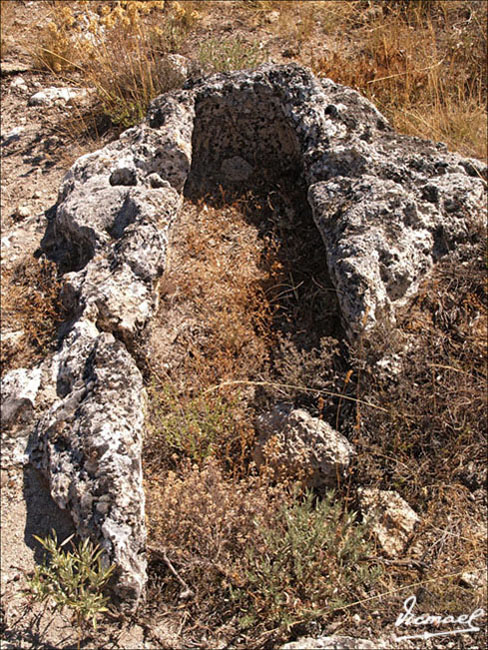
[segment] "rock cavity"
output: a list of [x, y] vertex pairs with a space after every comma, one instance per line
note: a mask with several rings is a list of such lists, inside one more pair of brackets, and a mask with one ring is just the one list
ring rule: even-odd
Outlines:
[[470, 238], [472, 224], [485, 202], [486, 166], [447, 152], [444, 146], [396, 134], [375, 107], [361, 95], [330, 80], [317, 78], [296, 64], [266, 65], [257, 69], [217, 75], [188, 84], [186, 88], [155, 98], [143, 123], [124, 132], [117, 141], [76, 161], [65, 177], [42, 244], [45, 252], [57, 261], [65, 279], [64, 298], [71, 308], [71, 320], [65, 328], [58, 352], [42, 363], [43, 394], [50, 396], [36, 406], [24, 429], [31, 437], [30, 458], [48, 477], [53, 500], [71, 513], [79, 533], [100, 542], [119, 569], [112, 590], [129, 611], [136, 608], [146, 583], [144, 500], [141, 465], [141, 443], [144, 430], [144, 393], [142, 377], [130, 350], [157, 309], [157, 283], [165, 267], [169, 228], [177, 217], [184, 191], [221, 184], [225, 187], [294, 172], [308, 188], [308, 198], [323, 245], [324, 258], [337, 292], [344, 326], [351, 339], [382, 324], [394, 325], [396, 309], [414, 294], [421, 279], [441, 256]]

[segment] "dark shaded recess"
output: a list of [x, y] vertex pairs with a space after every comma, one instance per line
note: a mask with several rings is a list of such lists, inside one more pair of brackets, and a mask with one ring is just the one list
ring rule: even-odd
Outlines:
[[[48, 223], [39, 247], [34, 256], [39, 257], [44, 254], [50, 260], [56, 263], [61, 275], [68, 272], [77, 271], [83, 269], [93, 256], [95, 251], [90, 235], [92, 229], [86, 228], [81, 228], [76, 243], [57, 231], [57, 225], [55, 220], [57, 204], [47, 210], [45, 214]], [[86, 231], [86, 237], [83, 237], [83, 231]]]
[[[311, 209], [306, 198], [307, 189], [303, 176], [302, 154], [295, 130], [283, 112], [279, 99], [267, 88], [257, 87], [250, 89], [238, 90], [229, 95], [218, 95], [197, 100], [192, 143], [192, 166], [183, 193], [194, 202], [202, 198], [217, 208], [244, 199], [246, 218], [258, 228], [259, 232], [277, 251], [288, 286], [265, 287], [276, 306], [275, 325], [283, 334], [291, 337], [299, 349], [310, 349], [318, 346], [321, 338], [325, 336], [342, 337], [336, 293], [328, 273], [325, 248], [320, 234], [314, 223]], [[222, 170], [222, 162], [237, 156], [245, 161], [254, 169], [246, 179], [230, 180]]]
[[119, 239], [123, 236], [125, 229], [135, 221], [139, 213], [139, 209], [131, 197], [127, 196], [126, 197], [121, 207], [115, 218], [112, 225], [108, 230], [109, 234], [114, 238]]
[[242, 188], [242, 180], [232, 181], [221, 172], [222, 162], [235, 156], [239, 156], [252, 166], [253, 172], [246, 180], [246, 184], [250, 187], [266, 174], [268, 182], [290, 172], [299, 177], [302, 171], [300, 146], [296, 135], [284, 115], [278, 98], [274, 96], [269, 89], [258, 88], [251, 90], [235, 90], [231, 95], [225, 96], [218, 95], [197, 100], [195, 109], [196, 113], [192, 141], [193, 159], [191, 171], [185, 189], [185, 194], [192, 198], [211, 193], [214, 188], [219, 185], [228, 190], [238, 190]]
[[[57, 208], [57, 203], [46, 211], [47, 226], [39, 248], [36, 252], [36, 257], [40, 257], [43, 253], [49, 260], [56, 262], [60, 274], [79, 271], [85, 267], [95, 254], [95, 248], [93, 244], [94, 237], [92, 228], [80, 227], [76, 234], [76, 240], [67, 237], [64, 233], [60, 233], [55, 219]], [[112, 226], [107, 230], [113, 238], [119, 239], [123, 236], [125, 229], [136, 220], [139, 209], [130, 197], [126, 198], [114, 218]]]
[[[273, 278], [263, 288], [274, 309], [273, 328], [281, 342], [271, 350], [271, 359], [268, 380], [288, 383], [296, 368], [301, 384], [333, 388], [331, 381], [335, 373], [331, 359], [343, 368], [342, 355], [329, 353], [323, 345], [324, 339], [343, 342], [344, 338], [336, 292], [328, 271], [325, 246], [313, 219], [311, 208], [307, 200], [307, 187], [303, 174], [303, 156], [294, 125], [284, 114], [279, 100], [269, 89], [257, 88], [197, 100], [192, 145], [192, 166], [184, 190], [185, 196], [196, 203], [202, 199], [217, 209], [239, 202], [249, 223], [255, 225], [266, 243], [263, 268], [269, 263], [267, 252], [281, 263], [282, 269], [278, 279]], [[265, 389], [256, 398], [256, 404], [264, 408], [287, 398], [297, 406], [304, 406], [317, 415], [317, 393], [291, 391], [289, 395]], [[234, 180], [226, 176], [222, 162], [237, 156], [253, 168], [246, 178]]]

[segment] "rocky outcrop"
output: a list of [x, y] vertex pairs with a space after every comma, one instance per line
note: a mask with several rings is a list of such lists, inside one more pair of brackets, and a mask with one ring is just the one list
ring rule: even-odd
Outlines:
[[68, 333], [59, 352], [35, 368], [13, 370], [2, 379], [2, 467], [30, 462], [43, 471], [48, 479], [52, 498], [59, 507], [69, 511], [79, 535], [95, 539], [107, 552], [103, 559], [117, 562], [117, 570], [114, 577], [114, 595], [129, 609], [135, 607], [144, 589], [146, 571], [145, 542], [144, 495], [142, 488], [141, 450], [144, 419], [144, 394], [141, 375], [125, 346], [108, 333], [101, 332], [87, 319], [79, 319]]
[[[437, 259], [469, 238], [472, 227], [486, 203], [486, 166], [475, 160], [468, 160], [447, 152], [445, 146], [395, 133], [374, 106], [358, 93], [327, 80], [317, 80], [304, 69], [290, 66], [264, 66], [250, 74], [239, 73], [211, 78], [194, 85], [195, 113], [191, 182], [232, 184], [232, 179], [223, 174], [237, 155], [241, 159], [247, 184], [261, 177], [266, 169], [267, 177], [293, 171], [305, 180], [314, 217], [325, 247], [324, 262], [328, 267], [337, 291], [345, 328], [352, 338], [379, 325], [394, 325], [396, 311], [416, 290], [421, 279]], [[167, 100], [157, 99], [149, 113], [150, 123], [155, 126], [164, 122]]]
[[337, 485], [337, 481], [344, 477], [354, 452], [353, 446], [347, 439], [332, 428], [328, 423], [313, 417], [305, 409], [290, 409], [283, 405], [277, 405], [273, 410], [258, 417], [255, 424], [259, 436], [254, 454], [254, 459], [258, 467], [265, 467], [279, 475], [300, 477], [303, 482], [310, 487], [317, 487], [325, 485], [331, 487]]
[[474, 221], [486, 202], [486, 167], [476, 160], [467, 160], [446, 151], [445, 147], [395, 133], [375, 107], [358, 93], [327, 80], [317, 80], [307, 71], [293, 64], [286, 66], [263, 65], [255, 71], [218, 75], [191, 84], [188, 89], [162, 95], [151, 104], [146, 123], [125, 132], [117, 142], [78, 160], [65, 178], [50, 235], [64, 268], [77, 272], [66, 279], [79, 301], [104, 330], [117, 331], [125, 338], [132, 336], [154, 313], [154, 297], [150, 288], [164, 267], [166, 234], [179, 208], [183, 186], [233, 186], [293, 171], [305, 180], [314, 217], [324, 244], [324, 257], [337, 291], [344, 325], [351, 338], [378, 325], [395, 323], [395, 312], [416, 290], [421, 279], [438, 258], [469, 238]]
[[117, 597], [128, 603], [136, 603], [144, 588], [146, 564], [144, 553], [145, 532], [144, 517], [144, 495], [141, 485], [141, 452], [144, 417], [144, 399], [141, 375], [125, 346], [108, 333], [101, 332], [87, 319], [80, 319], [70, 331], [61, 350], [53, 359], [52, 370], [56, 378], [57, 399], [39, 420], [35, 429], [31, 459], [48, 476], [52, 498], [59, 507], [70, 510], [77, 532], [84, 537], [94, 537], [117, 563]]
[[422, 277], [439, 257], [470, 238], [471, 223], [484, 204], [484, 165], [449, 153], [442, 146], [395, 134], [377, 108], [357, 93], [327, 80], [319, 80], [297, 64], [283, 66], [265, 65], [255, 70], [224, 74], [189, 83], [185, 89], [163, 95], [153, 101], [146, 120], [101, 150], [80, 158], [66, 175], [43, 241], [44, 252], [57, 261], [65, 280], [65, 301], [72, 311], [57, 354], [42, 365], [53, 391], [32, 414], [31, 459], [46, 472], [56, 503], [70, 510], [79, 532], [100, 542], [120, 568], [113, 591], [132, 609], [136, 607], [145, 583], [144, 501], [140, 460], [144, 394], [141, 377], [130, 350], [157, 308], [157, 284], [165, 266], [169, 230], [178, 213], [184, 188], [234, 187], [293, 173], [307, 185], [309, 201], [324, 245], [324, 258], [336, 288], [345, 327], [351, 338], [385, 323], [394, 325], [396, 309], [413, 293]]

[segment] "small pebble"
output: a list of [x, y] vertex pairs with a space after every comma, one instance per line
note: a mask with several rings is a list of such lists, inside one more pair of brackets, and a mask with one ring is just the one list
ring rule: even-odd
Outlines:
[[17, 141], [20, 139], [20, 135], [24, 129], [24, 127], [20, 126], [18, 126], [9, 131], [3, 135], [2, 136], [4, 146], [6, 146], [13, 142]]
[[25, 81], [22, 77], [18, 76], [20, 77], [15, 77], [12, 82], [11, 85], [12, 88], [18, 88], [22, 90], [23, 90], [27, 89], [27, 85]]
[[28, 206], [24, 205], [21, 205], [17, 206], [14, 213], [17, 218], [25, 218], [29, 216], [30, 214], [30, 209]]

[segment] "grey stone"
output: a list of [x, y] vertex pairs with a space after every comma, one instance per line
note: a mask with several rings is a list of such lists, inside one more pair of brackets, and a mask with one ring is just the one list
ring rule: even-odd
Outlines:
[[358, 493], [364, 523], [369, 526], [383, 552], [388, 556], [393, 558], [400, 556], [404, 551], [411, 536], [420, 522], [420, 518], [404, 499], [395, 491], [380, 490], [376, 488], [359, 488]]
[[30, 460], [44, 472], [49, 479], [51, 494], [58, 506], [70, 512], [79, 535], [93, 538], [107, 551], [109, 559], [117, 563], [115, 594], [126, 606], [134, 607], [143, 592], [146, 566], [145, 550], [144, 493], [142, 487], [141, 451], [144, 416], [144, 394], [141, 375], [124, 345], [86, 320], [79, 320], [66, 337], [62, 349], [53, 357], [52, 368], [57, 388], [57, 398], [37, 422]]
[[[430, 142], [396, 134], [373, 104], [356, 92], [327, 80], [318, 80], [298, 65], [275, 66], [267, 64], [255, 70], [217, 75], [197, 82], [188, 81], [185, 89], [168, 93], [152, 101], [146, 122], [125, 132], [118, 141], [77, 161], [61, 187], [56, 224], [74, 258], [80, 258], [71, 267], [83, 267], [96, 251], [110, 243], [111, 237], [119, 237], [128, 224], [144, 222], [151, 189], [166, 189], [160, 184], [166, 180], [179, 194], [187, 181], [194, 185], [222, 185], [256, 180], [264, 168], [270, 176], [294, 171], [305, 179], [316, 225], [324, 242], [324, 258], [337, 291], [344, 326], [351, 339], [380, 325], [394, 326], [396, 312], [416, 291], [421, 280], [439, 258], [468, 240], [486, 202], [485, 182], [486, 168], [480, 161], [463, 159]], [[173, 218], [178, 208], [176, 199], [166, 212]]]
[[27, 84], [23, 77], [19, 76], [17, 76], [12, 80], [11, 84], [11, 88], [15, 88], [20, 90], [23, 91], [27, 91], [28, 89]]
[[24, 422], [32, 413], [32, 402], [25, 398], [13, 398], [9, 399], [3, 400], [1, 412], [1, 424], [2, 428], [11, 428], [14, 422], [20, 420]]
[[483, 567], [482, 569], [467, 571], [462, 573], [459, 579], [460, 584], [466, 588], [476, 590], [486, 589], [487, 583], [487, 574]]
[[13, 370], [5, 374], [0, 384], [1, 404], [2, 453], [1, 458], [2, 467], [10, 467], [16, 465], [24, 465], [29, 461], [26, 453], [27, 441], [34, 424], [34, 410], [39, 401], [40, 388], [43, 374], [41, 367], [30, 369], [21, 368]]
[[18, 218], [26, 218], [30, 216], [31, 214], [31, 209], [26, 205], [18, 205], [15, 210], [15, 216]]
[[[486, 200], [484, 180], [486, 165], [447, 152], [443, 146], [396, 134], [375, 106], [356, 92], [328, 80], [317, 80], [309, 71], [294, 64], [280, 66], [268, 64], [251, 71], [233, 72], [187, 82], [185, 88], [155, 98], [143, 123], [124, 132], [118, 140], [77, 160], [65, 177], [42, 243], [43, 250], [58, 263], [64, 279], [64, 297], [72, 312], [58, 351], [42, 364], [42, 381], [32, 419], [24, 428], [31, 434], [30, 458], [47, 475], [55, 501], [71, 513], [79, 533], [99, 541], [119, 566], [113, 589], [128, 610], [136, 608], [145, 586], [145, 523], [140, 451], [143, 432], [144, 391], [141, 376], [130, 350], [157, 309], [158, 282], [165, 268], [169, 229], [179, 213], [183, 190], [261, 180], [263, 173], [270, 181], [288, 173], [303, 179], [324, 249], [324, 258], [337, 291], [343, 323], [351, 339], [384, 323], [394, 325], [397, 310], [415, 291], [420, 281], [438, 259], [469, 239]], [[298, 414], [286, 414], [289, 437], [283, 437], [286, 452], [304, 454], [315, 480], [330, 482], [333, 466], [345, 471], [352, 449], [348, 442], [321, 422]], [[12, 249], [12, 239], [4, 238], [1, 244]]]
[[12, 129], [6, 133], [1, 135], [2, 146], [8, 146], [14, 142], [17, 142], [20, 138], [20, 136], [25, 129], [23, 126], [19, 126]]
[[54, 104], [64, 104], [75, 99], [85, 98], [88, 92], [87, 89], [73, 88], [63, 87], [65, 88], [50, 87], [37, 92], [28, 99], [28, 106], [48, 106]]
[[3, 378], [1, 382], [1, 390], [2, 400], [19, 399], [17, 400], [26, 399], [33, 405], [35, 404], [37, 395], [40, 387], [42, 372], [40, 368], [34, 368], [29, 370], [21, 368], [8, 372]]
[[332, 486], [336, 485], [338, 476], [343, 477], [350, 463], [354, 450], [352, 444], [343, 436], [332, 428], [328, 423], [313, 417], [304, 409], [292, 409], [278, 404], [271, 412], [259, 416], [256, 420], [256, 430], [259, 436], [254, 453], [254, 459], [258, 467], [265, 466], [279, 473], [287, 473], [301, 476], [307, 485], [315, 487], [323, 485]]
[[234, 156], [234, 157], [223, 160], [221, 166], [221, 172], [224, 177], [230, 181], [236, 182], [248, 180], [253, 171], [253, 167], [245, 160], [239, 156]]
[[165, 63], [169, 68], [173, 75], [179, 76], [182, 83], [188, 76], [191, 67], [191, 63], [189, 59], [181, 55], [175, 54], [168, 54], [165, 59]]

